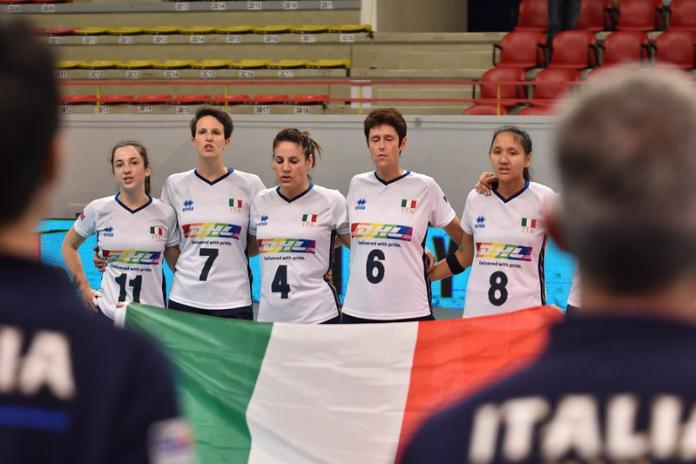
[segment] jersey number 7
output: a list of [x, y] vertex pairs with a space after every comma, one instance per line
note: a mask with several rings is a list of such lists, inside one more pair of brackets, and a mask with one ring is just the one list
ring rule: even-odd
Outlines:
[[218, 256], [219, 250], [214, 248], [201, 248], [198, 255], [207, 257], [206, 261], [202, 269], [199, 277], [199, 281], [206, 281], [208, 277], [210, 271], [215, 260]]

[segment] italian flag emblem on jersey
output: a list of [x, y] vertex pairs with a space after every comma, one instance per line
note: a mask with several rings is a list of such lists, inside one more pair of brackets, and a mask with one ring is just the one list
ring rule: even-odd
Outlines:
[[403, 212], [408, 214], [412, 214], [415, 210], [417, 206], [417, 201], [415, 200], [402, 199], [401, 202], [401, 207]]
[[303, 214], [302, 217], [302, 225], [306, 227], [314, 227], [316, 224], [318, 218], [318, 214]]
[[536, 220], [538, 219], [528, 218], [522, 218], [521, 221], [521, 226], [525, 232], [534, 232], [538, 225], [539, 225], [539, 221]]
[[237, 212], [241, 211], [243, 204], [242, 200], [238, 199], [229, 199], [229, 206], [231, 210]]
[[156, 240], [160, 240], [164, 239], [165, 234], [165, 230], [164, 227], [160, 226], [150, 226], [150, 231], [152, 238]]

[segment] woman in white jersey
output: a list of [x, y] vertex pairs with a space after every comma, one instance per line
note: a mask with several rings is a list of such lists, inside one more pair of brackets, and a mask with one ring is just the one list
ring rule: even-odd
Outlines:
[[458, 250], [446, 259], [439, 262], [431, 269], [430, 276], [434, 281], [462, 271], [469, 266], [473, 266], [467, 287], [464, 317], [497, 314], [545, 304], [544, 255], [548, 229], [542, 219], [544, 208], [550, 207], [556, 195], [549, 187], [530, 181], [529, 166], [532, 160], [532, 140], [525, 131], [515, 126], [507, 126], [499, 129], [494, 133], [489, 152], [489, 158], [497, 179], [493, 186], [493, 195], [487, 196], [472, 190], [467, 197], [461, 224], [464, 232]]
[[250, 226], [250, 239], [256, 239], [260, 255], [262, 279], [258, 321], [305, 323], [337, 323], [340, 319], [338, 298], [334, 286], [323, 277], [331, 269], [335, 238], [339, 238], [344, 243], [350, 242], [346, 200], [340, 192], [312, 184], [309, 174], [321, 152], [320, 145], [307, 134], [291, 127], [280, 131], [274, 139], [272, 165], [277, 181], [277, 187], [263, 190], [257, 194], [253, 202]]
[[[150, 167], [147, 152], [144, 146], [138, 142], [128, 141], [115, 145], [111, 152], [110, 163], [119, 187], [119, 194], [94, 200], [87, 205], [65, 237], [62, 246], [62, 253], [67, 266], [85, 301], [107, 317], [114, 319], [117, 309], [123, 306], [125, 301], [129, 301], [161, 307], [165, 307], [162, 267], [162, 263], [165, 258], [172, 269], [178, 254], [179, 233], [176, 224], [176, 216], [172, 208], [159, 200], [150, 197]], [[96, 234], [100, 253], [106, 264], [101, 283], [100, 294], [93, 292], [85, 275], [77, 249], [87, 237]]]
[[343, 323], [350, 323], [432, 320], [430, 284], [427, 274], [428, 265], [424, 247], [428, 226], [441, 227], [458, 243], [461, 235], [460, 222], [438, 184], [431, 177], [403, 169], [400, 163], [401, 153], [407, 145], [407, 127], [403, 116], [393, 108], [373, 110], [364, 121], [364, 131], [375, 170], [353, 176], [347, 197], [351, 230], [350, 276], [343, 308]]
[[197, 168], [169, 176], [163, 188], [161, 199], [175, 209], [181, 236], [180, 253], [169, 297], [169, 308], [194, 313], [251, 320], [253, 316], [251, 296], [250, 273], [247, 257], [247, 237], [251, 204], [256, 193], [265, 187], [258, 176], [227, 167], [224, 160], [224, 151], [229, 145], [233, 127], [229, 114], [217, 109], [204, 107], [197, 111], [190, 124], [193, 148], [197, 151]]

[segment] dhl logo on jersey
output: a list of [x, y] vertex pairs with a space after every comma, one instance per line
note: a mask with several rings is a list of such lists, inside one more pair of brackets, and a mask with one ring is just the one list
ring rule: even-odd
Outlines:
[[103, 258], [106, 259], [107, 263], [115, 263], [141, 265], [155, 265], [159, 264], [161, 256], [161, 251], [118, 250], [101, 250]]
[[503, 259], [523, 261], [532, 261], [532, 255], [533, 247], [515, 245], [513, 244], [507, 244], [487, 242], [476, 242], [476, 248], [477, 252], [475, 257], [479, 258], [486, 258]]
[[239, 239], [241, 231], [241, 226], [232, 224], [214, 223], [195, 223], [191, 224], [185, 224], [182, 226], [185, 238], [220, 238]]
[[360, 223], [351, 223], [351, 237], [356, 238], [373, 238], [399, 240], [406, 241], [410, 241], [413, 233], [413, 228], [408, 226], [388, 224]]
[[289, 239], [278, 238], [274, 239], [257, 239], [260, 253], [308, 253], [315, 254], [316, 243], [315, 240], [297, 239]]

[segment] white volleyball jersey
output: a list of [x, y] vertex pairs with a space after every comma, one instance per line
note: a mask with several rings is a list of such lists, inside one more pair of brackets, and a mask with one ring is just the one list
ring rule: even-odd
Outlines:
[[567, 301], [567, 305], [573, 306], [577, 308], [581, 307], [580, 283], [580, 279], [577, 268], [573, 276], [571, 287]]
[[206, 180], [194, 170], [170, 175], [163, 188], [162, 199], [173, 207], [176, 212], [181, 236], [181, 253], [177, 263], [170, 295], [171, 300], [188, 306], [210, 310], [238, 308], [251, 305], [250, 277], [246, 252], [248, 227], [251, 204], [256, 193], [265, 187], [257, 175], [230, 169], [227, 174], [212, 182]]
[[372, 172], [357, 175], [352, 178], [347, 199], [351, 230], [350, 277], [342, 312], [352, 316], [367, 319], [390, 320], [422, 317], [431, 314], [430, 284], [427, 278], [427, 268], [424, 247], [428, 226], [444, 227], [454, 219], [455, 213], [437, 183], [429, 176], [408, 171], [401, 176], [389, 182], [384, 182]]
[[462, 228], [467, 234], [472, 235], [474, 244], [472, 269], [467, 287], [463, 317], [497, 314], [545, 304], [544, 255], [548, 228], [542, 219], [542, 212], [551, 205], [557, 195], [549, 187], [533, 182], [526, 182], [524, 189], [506, 201], [496, 192], [489, 196], [480, 195], [474, 189], [468, 195], [462, 217]]
[[165, 248], [177, 246], [180, 240], [175, 213], [171, 207], [159, 200], [151, 198], [145, 205], [135, 210], [130, 209], [122, 203], [117, 195], [97, 199], [88, 204], [73, 225], [75, 232], [84, 238], [97, 234], [97, 243], [101, 254], [107, 262], [101, 283], [101, 296], [96, 302], [104, 314], [113, 319], [117, 301], [130, 301], [160, 307], [165, 307], [162, 266]]
[[345, 198], [336, 190], [311, 185], [305, 193], [293, 199], [284, 198], [277, 188], [263, 190], [256, 196], [252, 209], [250, 235], [256, 237], [259, 248], [262, 279], [261, 286], [261, 299], [258, 312], [258, 321], [306, 323], [321, 323], [338, 316], [338, 301], [336, 290], [323, 277], [331, 268], [335, 234], [349, 234], [348, 216]]

